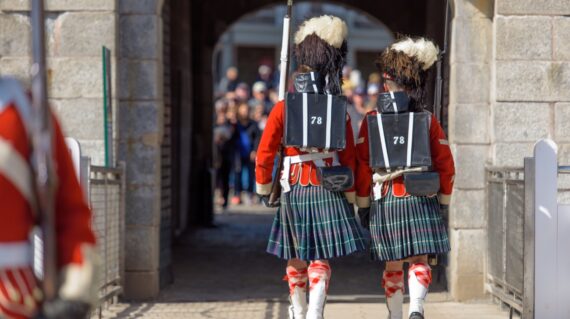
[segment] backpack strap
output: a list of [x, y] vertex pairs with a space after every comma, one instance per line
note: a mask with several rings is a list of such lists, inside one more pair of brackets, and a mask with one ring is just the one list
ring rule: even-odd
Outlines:
[[29, 99], [21, 83], [17, 79], [10, 77], [2, 77], [0, 80], [0, 113], [13, 104], [15, 106], [29, 136], [31, 136], [32, 128], [33, 109]]

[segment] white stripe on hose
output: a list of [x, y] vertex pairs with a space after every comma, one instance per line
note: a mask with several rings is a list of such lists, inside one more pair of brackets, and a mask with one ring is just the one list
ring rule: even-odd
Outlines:
[[[0, 280], [3, 284], [7, 293], [7, 298], [12, 301], [16, 301], [15, 298], [18, 299], [20, 295], [20, 292], [16, 290], [13, 284], [10, 280], [8, 276], [7, 271], [3, 270], [1, 271], [0, 272]], [[18, 294], [15, 297], [14, 294]]]
[[382, 149], [385, 165], [388, 170], [390, 169], [390, 164], [387, 150], [384, 132], [382, 120], [382, 114], [378, 113], [377, 116], [378, 124], [378, 128], [380, 136]]
[[392, 102], [395, 114], [396, 113], [398, 113], [398, 109], [397, 105], [395, 101], [395, 97], [393, 92], [391, 91], [390, 90], [390, 95], [392, 99]]
[[31, 269], [29, 268], [25, 268], [24, 273], [24, 275], [26, 282], [30, 284], [31, 287], [32, 285], [32, 290], [36, 287], [35, 282], [35, 278]]
[[14, 274], [15, 281], [18, 286], [19, 290], [23, 296], [22, 297], [26, 296], [27, 295], [31, 295], [30, 289], [29, 289], [20, 272], [20, 270], [16, 269], [13, 270], [13, 276]]
[[303, 93], [303, 143], [302, 145], [305, 149], [308, 145], [308, 101], [307, 93]]
[[[22, 299], [23, 302], [23, 297], [21, 292], [16, 290], [9, 279], [7, 275], [6, 271], [0, 271], [0, 279], [4, 285], [7, 295], [0, 292], [0, 304], [7, 310], [14, 313], [19, 315], [23, 315], [29, 317], [32, 313], [34, 309], [30, 309], [24, 305], [18, 303], [19, 300], [12, 299], [13, 296], [10, 296], [10, 289], [19, 294], [17, 299]], [[0, 310], [0, 314], [2, 314], [1, 309]]]
[[326, 138], [325, 149], [327, 152], [330, 148], [331, 142], [331, 130], [332, 122], [331, 124], [332, 118], [332, 95], [328, 94], [330, 95], [327, 95], [327, 99], [326, 128]]
[[407, 167], [411, 167], [412, 155], [413, 132], [414, 126], [414, 113], [410, 111], [409, 116], [408, 136], [407, 155]]

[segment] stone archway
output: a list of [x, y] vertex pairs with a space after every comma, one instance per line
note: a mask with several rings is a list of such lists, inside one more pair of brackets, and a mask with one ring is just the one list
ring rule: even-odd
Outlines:
[[[119, 38], [121, 38], [122, 52], [119, 63], [120, 100], [125, 120], [135, 118], [144, 113], [149, 122], [141, 121], [131, 128], [133, 138], [127, 136], [125, 142], [135, 141], [132, 147], [123, 142], [124, 159], [129, 161], [129, 180], [128, 237], [131, 242], [128, 246], [126, 295], [135, 298], [142, 298], [156, 295], [160, 282], [158, 272], [163, 274], [160, 278], [167, 279], [170, 253], [166, 236], [183, 231], [188, 224], [211, 224], [213, 219], [212, 190], [212, 120], [213, 99], [212, 55], [216, 43], [225, 30], [242, 16], [265, 6], [282, 2], [273, 0], [224, 1], [218, 0], [186, 2], [182, 1], [171, 1], [170, 30], [177, 30], [167, 38], [163, 33], [163, 18], [159, 17], [166, 0], [142, 3], [120, 4]], [[338, 1], [333, 2], [366, 12], [381, 21], [391, 30], [412, 35], [425, 34], [441, 42], [443, 26], [443, 0], [431, 0], [423, 2], [410, 0], [394, 3], [387, 1]], [[164, 197], [161, 182], [168, 179], [162, 172], [171, 169], [163, 166], [169, 162], [163, 158], [162, 149], [165, 139], [165, 86], [176, 83], [171, 99], [176, 95], [178, 100], [170, 102], [178, 107], [180, 131], [171, 133], [178, 138], [181, 153], [173, 158], [179, 166], [180, 187], [170, 191], [177, 194], [179, 207], [171, 207], [170, 220], [162, 220], [164, 204], [173, 199]], [[165, 67], [164, 41], [170, 39], [170, 68]], [[153, 244], [143, 244], [137, 238], [145, 238]]]
[[[245, 14], [227, 28], [221, 36], [215, 47], [213, 70], [214, 79], [217, 84], [224, 76], [227, 69], [232, 66], [236, 66], [240, 72], [240, 81], [251, 84], [255, 81], [256, 71], [256, 64], [265, 63], [274, 69], [278, 67], [279, 63], [282, 37], [282, 18], [286, 11], [285, 3], [267, 5], [256, 11]], [[306, 17], [323, 14], [332, 14], [337, 15], [346, 21], [349, 31], [348, 40], [347, 65], [360, 71], [364, 79], [377, 70], [373, 62], [378, 53], [394, 40], [395, 34], [381, 21], [367, 13], [351, 6], [339, 5], [338, 3], [296, 2], [294, 8], [292, 26], [292, 33]]]
[[[462, 172], [457, 178], [450, 223], [450, 235], [453, 245], [448, 272], [450, 292], [454, 299], [461, 300], [480, 298], [483, 294], [484, 275], [483, 271], [485, 237], [483, 204], [485, 200], [484, 167], [491, 146], [489, 134], [492, 49], [493, 1], [477, 0], [455, 0], [453, 4], [453, 15], [449, 53], [449, 99], [449, 137], [456, 156], [457, 169]], [[281, 1], [263, 0], [229, 2], [212, 0], [207, 2], [192, 3], [189, 8], [191, 29], [180, 37], [189, 40], [191, 70], [189, 76], [192, 88], [187, 91], [185, 112], [192, 128], [191, 140], [190, 173], [189, 191], [181, 196], [188, 196], [189, 223], [207, 224], [212, 222], [212, 194], [208, 191], [212, 187], [210, 180], [213, 79], [211, 67], [214, 48], [218, 39], [231, 24], [247, 13]], [[411, 34], [426, 34], [441, 44], [443, 39], [444, 0], [431, 0], [424, 3], [409, 0], [398, 4], [383, 2], [357, 1], [335, 1], [335, 3], [362, 10], [380, 20], [388, 27], [396, 32]], [[406, 12], [403, 16], [394, 13]]]
[[[165, 55], [162, 41], [166, 41], [161, 24], [166, 21], [158, 17], [166, 0], [148, 2], [121, 6], [119, 34], [123, 48], [119, 63], [119, 76], [125, 124], [135, 135], [137, 144], [130, 148], [124, 145], [125, 159], [130, 161], [128, 232], [127, 280], [126, 295], [131, 298], [146, 298], [157, 295], [160, 280], [158, 274], [167, 271], [170, 249], [161, 235], [169, 235], [167, 231], [160, 231], [165, 221], [161, 221], [164, 200], [159, 186], [164, 168], [160, 149], [164, 140], [164, 86], [168, 83], [178, 83], [175, 89], [179, 99], [177, 103], [181, 130], [177, 132], [182, 153], [175, 160], [180, 164], [179, 212], [173, 212], [172, 220], [174, 231], [181, 231], [189, 224], [211, 224], [213, 218], [211, 169], [212, 163], [212, 120], [213, 100], [212, 54], [217, 40], [229, 26], [243, 15], [263, 7], [282, 2], [273, 0], [205, 1], [171, 1], [170, 30], [177, 30], [170, 37], [170, 68], [164, 68]], [[426, 34], [441, 43], [443, 36], [443, 0], [414, 1], [408, 0], [396, 3], [388, 1], [359, 1], [339, 0], [333, 2], [366, 12], [384, 23], [387, 27], [395, 32], [417, 35]], [[127, 119], [139, 119], [139, 116], [149, 121], [140, 120], [133, 126]], [[153, 148], [146, 147], [149, 142]], [[166, 258], [166, 263], [159, 262]]]

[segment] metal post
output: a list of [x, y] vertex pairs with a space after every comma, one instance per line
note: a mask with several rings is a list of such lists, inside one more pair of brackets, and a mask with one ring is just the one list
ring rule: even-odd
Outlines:
[[104, 224], [104, 257], [103, 255], [104, 265], [103, 267], [104, 271], [104, 286], [105, 284], [104, 293], [106, 294], [108, 289], [107, 285], [109, 282], [108, 272], [109, 262], [109, 244], [110, 240], [109, 235], [109, 226], [110, 228], [109, 219], [109, 182], [108, 184], [109, 178], [109, 173], [105, 171], [102, 175], [104, 180], [104, 208], [103, 212]]
[[557, 271], [558, 269], [557, 277], [558, 287], [557, 291], [558, 301], [558, 318], [570, 318], [570, 304], [569, 300], [570, 292], [570, 252], [569, 248], [570, 240], [570, 205], [566, 204], [567, 205], [558, 205], [558, 228]]
[[544, 319], [562, 318], [557, 313], [557, 288], [558, 284], [557, 275], [557, 241], [558, 237], [557, 216], [557, 176], [558, 172], [557, 161], [557, 145], [551, 140], [541, 140], [536, 145], [534, 151], [535, 162], [534, 169], [536, 183], [534, 191], [535, 237], [535, 265], [534, 294], [535, 300], [534, 304], [535, 318]]
[[525, 158], [524, 163], [524, 180], [525, 184], [524, 205], [524, 242], [523, 246], [524, 251], [523, 256], [524, 261], [523, 274], [523, 308], [522, 319], [534, 319], [534, 249], [535, 231], [534, 206], [535, 172], [534, 170], [535, 158]]
[[103, 92], [104, 100], [103, 98], [104, 108], [104, 131], [105, 153], [105, 167], [114, 167], [114, 154], [113, 131], [113, 117], [112, 102], [111, 59], [111, 52], [107, 47], [102, 47], [103, 80]]
[[[558, 204], [558, 231], [557, 254], [557, 277], [558, 287], [557, 291], [558, 301], [558, 318], [570, 318], [570, 305], [569, 301], [570, 291], [570, 251], [568, 246], [570, 242], [570, 205], [566, 204]], [[566, 166], [562, 166], [558, 168], [558, 174], [570, 174], [570, 167]]]
[[502, 196], [503, 194], [501, 211], [502, 223], [502, 256], [501, 279], [503, 283], [507, 282], [506, 276], [507, 266], [506, 268], [507, 262], [507, 256], [508, 252], [507, 247], [507, 233], [506, 229], [507, 225], [507, 203], [508, 199], [506, 178], [507, 180], [507, 173], [503, 172], [501, 185], [502, 187]]
[[118, 164], [121, 171], [120, 175], [121, 181], [120, 215], [120, 230], [119, 234], [120, 252], [120, 272], [119, 270], [120, 278], [120, 283], [121, 287], [125, 288], [125, 237], [126, 227], [125, 223], [126, 205], [126, 163], [122, 161]]

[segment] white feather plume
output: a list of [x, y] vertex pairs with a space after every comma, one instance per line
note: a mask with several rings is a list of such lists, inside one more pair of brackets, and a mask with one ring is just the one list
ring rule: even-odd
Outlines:
[[341, 47], [347, 36], [348, 30], [346, 23], [341, 19], [337, 17], [328, 15], [323, 15], [323, 16], [312, 18], [303, 23], [295, 35], [295, 44], [298, 45], [308, 36], [312, 34], [316, 34], [320, 38], [337, 49]]
[[431, 41], [424, 38], [420, 38], [415, 40], [410, 38], [406, 38], [395, 43], [391, 47], [391, 49], [397, 51], [402, 52], [408, 56], [416, 58], [423, 66], [423, 70], [427, 70], [438, 60], [439, 50], [435, 44]]

